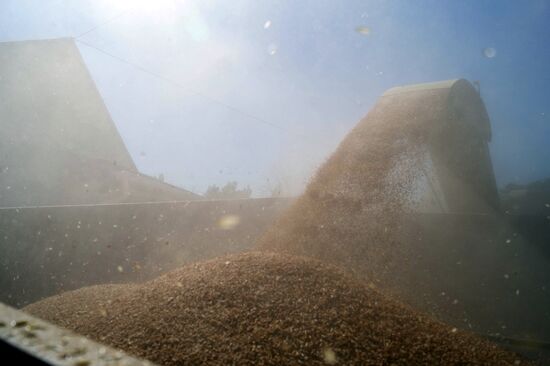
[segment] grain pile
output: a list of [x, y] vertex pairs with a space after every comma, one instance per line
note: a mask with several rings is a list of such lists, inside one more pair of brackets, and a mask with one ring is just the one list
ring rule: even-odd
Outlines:
[[390, 365], [444, 364], [517, 365], [523, 362], [494, 345], [418, 314], [384, 296], [335, 267], [307, 258], [265, 253], [249, 253], [226, 257], [184, 267], [141, 285], [113, 285], [88, 287], [49, 298], [24, 308], [30, 313], [162, 365], [203, 364], [293, 364]]
[[260, 239], [257, 245], [257, 249], [310, 256], [353, 270], [375, 282], [384, 282], [386, 286], [401, 284], [406, 278], [405, 272], [412, 249], [397, 239], [402, 215], [412, 203], [410, 199], [417, 179], [422, 174], [427, 142], [437, 139], [446, 118], [445, 101], [449, 92], [444, 90], [427, 90], [403, 99], [399, 96], [384, 96], [369, 113], [346, 137], [335, 152], [314, 176], [304, 193]]

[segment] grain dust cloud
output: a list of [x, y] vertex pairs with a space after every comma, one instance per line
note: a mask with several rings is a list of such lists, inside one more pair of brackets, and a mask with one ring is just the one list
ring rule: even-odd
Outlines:
[[46, 1], [38, 3], [0, 2], [0, 316], [0, 339], [24, 347], [29, 341], [60, 352], [63, 364], [95, 365], [63, 338], [2, 313], [32, 315], [56, 326], [86, 338], [159, 365], [530, 365], [550, 363], [550, 192], [548, 82], [549, 51], [541, 46], [550, 36], [550, 8], [542, 2], [481, 5], [474, 1], [419, 4], [403, 1], [333, 2], [329, 1], [283, 2], [164, 1]]

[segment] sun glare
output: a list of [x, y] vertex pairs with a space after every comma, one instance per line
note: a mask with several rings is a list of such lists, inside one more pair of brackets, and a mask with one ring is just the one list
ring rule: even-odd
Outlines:
[[145, 17], [154, 19], [158, 21], [167, 22], [174, 21], [179, 8], [184, 2], [180, 0], [121, 0], [107, 3], [109, 7], [116, 7], [117, 11], [128, 11], [137, 17]]

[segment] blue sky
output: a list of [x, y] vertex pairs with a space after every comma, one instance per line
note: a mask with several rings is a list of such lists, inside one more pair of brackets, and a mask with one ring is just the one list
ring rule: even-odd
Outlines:
[[[281, 183], [289, 193], [296, 193], [303, 187], [312, 171], [328, 156], [345, 134], [374, 104], [383, 91], [395, 85], [434, 81], [460, 77], [480, 81], [482, 94], [492, 120], [493, 138], [490, 146], [498, 183], [525, 182], [550, 176], [550, 46], [550, 1], [276, 1], [272, 2], [244, 1], [49, 1], [3, 0], [0, 4], [0, 41], [74, 37], [95, 28], [80, 38], [79, 49], [138, 168], [151, 176], [163, 173], [167, 181], [201, 193], [210, 184], [235, 180], [244, 185], [249, 184], [257, 195], [265, 194], [273, 184]], [[97, 48], [149, 71], [159, 78], [101, 52]], [[490, 46], [496, 50], [496, 57], [486, 58], [482, 51]], [[354, 31], [359, 26], [369, 27], [370, 34], [364, 35]]]

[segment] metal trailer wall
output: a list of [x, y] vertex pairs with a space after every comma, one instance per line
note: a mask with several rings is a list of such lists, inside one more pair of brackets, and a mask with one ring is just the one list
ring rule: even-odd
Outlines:
[[533, 341], [550, 341], [550, 222], [546, 216], [528, 215], [473, 215], [451, 214], [412, 214], [405, 217], [398, 236], [404, 258], [391, 275], [383, 279], [380, 285], [390, 289], [396, 297], [416, 308], [457, 327], [480, 333]]
[[[19, 307], [42, 298], [61, 292], [95, 284], [147, 280], [176, 267], [192, 262], [249, 249], [258, 237], [281, 211], [292, 201], [287, 198], [265, 198], [259, 199], [130, 204], [0, 209], [0, 301]], [[236, 225], [232, 229], [219, 222], [229, 216], [229, 224]]]
[[[185, 264], [226, 254], [250, 250], [257, 239], [293, 200], [285, 198], [268, 198], [224, 201], [198, 201], [167, 203], [9, 209], [0, 209], [0, 301], [17, 307], [61, 292], [95, 284], [144, 281]], [[375, 285], [414, 307], [456, 326], [481, 333], [537, 341], [550, 339], [550, 270], [550, 224], [545, 216], [430, 214], [416, 214], [404, 216], [399, 232], [404, 253], [409, 253], [403, 265]], [[241, 221], [231, 230], [222, 228], [219, 221], [229, 215]]]

